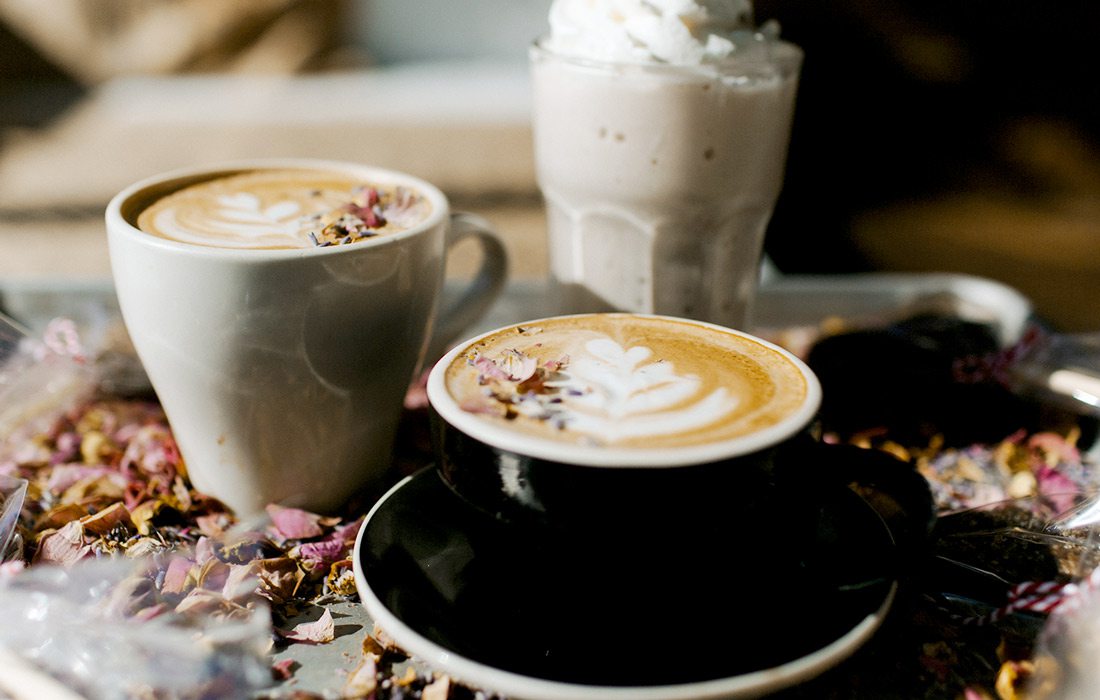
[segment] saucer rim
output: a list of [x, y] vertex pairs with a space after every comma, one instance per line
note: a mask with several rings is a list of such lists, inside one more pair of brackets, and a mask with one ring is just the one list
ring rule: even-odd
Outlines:
[[596, 685], [547, 680], [497, 668], [465, 657], [434, 642], [415, 631], [389, 610], [374, 593], [366, 579], [361, 562], [361, 548], [365, 533], [375, 515], [395, 493], [415, 478], [435, 469], [429, 467], [403, 478], [378, 499], [365, 516], [357, 534], [353, 551], [353, 573], [360, 600], [374, 624], [381, 628], [405, 652], [421, 660], [432, 669], [446, 673], [459, 682], [517, 699], [534, 700], [706, 700], [722, 698], [752, 697], [790, 687], [818, 675], [848, 658], [866, 642], [881, 626], [893, 604], [899, 585], [895, 578], [879, 607], [830, 643], [810, 653], [775, 666], [733, 676], [702, 681], [661, 685], [621, 686]]

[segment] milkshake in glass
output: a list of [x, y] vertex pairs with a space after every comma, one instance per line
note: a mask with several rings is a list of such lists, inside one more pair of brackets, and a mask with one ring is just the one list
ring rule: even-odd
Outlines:
[[755, 29], [748, 0], [555, 0], [550, 13], [551, 32], [530, 49], [534, 96], [534, 132], [538, 178], [547, 206], [550, 268], [561, 313], [614, 310], [688, 317], [737, 328], [746, 326], [756, 288], [765, 229], [781, 187], [801, 56], [800, 49], [777, 38], [774, 28]]

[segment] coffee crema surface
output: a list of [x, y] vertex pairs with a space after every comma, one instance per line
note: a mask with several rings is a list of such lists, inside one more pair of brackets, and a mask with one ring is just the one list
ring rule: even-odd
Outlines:
[[413, 228], [427, 218], [432, 206], [423, 195], [408, 187], [369, 182], [350, 173], [302, 169], [273, 169], [237, 173], [185, 187], [158, 200], [138, 215], [137, 226], [144, 232], [171, 240], [204, 246], [245, 249], [308, 248], [347, 244]]
[[462, 410], [507, 430], [573, 444], [629, 448], [678, 447], [710, 444], [745, 436], [779, 424], [804, 407], [809, 389], [801, 370], [784, 355], [758, 340], [686, 320], [618, 314], [602, 314], [593, 316], [559, 317], [500, 331], [469, 345], [446, 369], [445, 382], [447, 391]]

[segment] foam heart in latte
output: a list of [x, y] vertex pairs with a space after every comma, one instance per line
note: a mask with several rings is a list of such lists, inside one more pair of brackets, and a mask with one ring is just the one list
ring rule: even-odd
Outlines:
[[561, 443], [618, 448], [668, 448], [698, 446], [735, 440], [793, 422], [803, 426], [816, 406], [812, 376], [795, 358], [759, 339], [708, 324], [679, 319], [628, 314], [597, 314], [550, 318], [497, 331], [474, 341], [453, 356], [445, 370], [446, 392], [462, 414], [502, 430]]
[[163, 197], [140, 213], [137, 227], [148, 233], [180, 242], [224, 248], [310, 248], [353, 243], [415, 227], [427, 217], [432, 208], [425, 197], [408, 187], [367, 182], [348, 173], [301, 169], [272, 169], [235, 173], [189, 186]]

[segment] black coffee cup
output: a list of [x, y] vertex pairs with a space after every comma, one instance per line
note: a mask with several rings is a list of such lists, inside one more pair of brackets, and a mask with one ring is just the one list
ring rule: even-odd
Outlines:
[[[820, 385], [811, 370], [793, 354], [759, 338], [710, 324], [673, 318], [624, 314], [595, 314], [538, 320], [493, 331], [459, 345], [438, 362], [429, 377], [428, 394], [433, 410], [433, 432], [440, 474], [457, 495], [488, 516], [509, 523], [561, 528], [634, 527], [654, 514], [675, 514], [679, 522], [694, 522], [736, 501], [752, 499], [773, 480], [773, 465], [780, 450], [808, 432], [820, 404]], [[633, 384], [642, 387], [632, 397], [646, 409], [616, 418], [620, 422], [638, 422], [627, 440], [608, 440], [595, 431], [574, 430], [570, 420], [615, 422], [593, 414], [617, 400], [620, 408], [630, 402], [621, 396], [605, 397]], [[463, 372], [479, 375], [478, 388], [489, 402], [469, 410], [470, 397], [456, 396], [448, 378]], [[585, 341], [612, 356], [611, 361], [571, 356], [563, 364], [554, 352], [570, 334], [578, 338], [571, 346], [584, 352]], [[763, 398], [732, 396], [725, 404], [713, 398], [731, 393], [714, 380], [731, 376], [740, 370], [756, 378], [734, 388], [762, 392]], [[714, 417], [737, 425], [735, 429], [713, 431], [713, 440], [694, 439], [669, 432], [678, 427], [698, 435], [700, 424]], [[503, 375], [492, 354], [503, 348], [507, 362], [534, 364], [542, 376]], [[535, 391], [541, 391], [546, 414], [534, 418], [512, 411]], [[664, 352], [689, 353], [699, 347], [707, 377], [679, 366], [700, 365], [700, 357], [669, 357]], [[662, 398], [678, 381], [698, 389], [692, 397]], [[586, 359], [591, 382], [578, 381], [570, 373]], [[519, 424], [558, 421], [555, 427], [525, 432]], [[660, 336], [653, 349], [620, 340], [644, 339], [648, 335]], [[586, 402], [574, 415], [568, 408], [573, 398]], [[708, 401], [714, 406], [711, 416], [698, 408]], [[593, 386], [592, 392], [578, 397], [578, 386]], [[640, 432], [655, 429], [651, 446]], [[648, 357], [631, 365], [630, 352]], [[656, 380], [645, 376], [647, 370], [663, 372]], [[540, 339], [553, 336], [548, 350]], [[794, 392], [793, 398], [778, 395], [782, 391]], [[484, 415], [486, 406], [500, 415]], [[734, 369], [713, 369], [724, 364]]]

